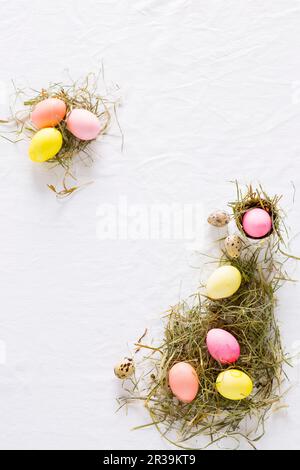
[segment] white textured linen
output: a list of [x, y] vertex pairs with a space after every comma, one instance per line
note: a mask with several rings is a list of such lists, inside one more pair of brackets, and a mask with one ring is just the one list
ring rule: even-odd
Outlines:
[[[293, 234], [299, 232], [300, 144], [300, 2], [295, 0], [197, 0], [99, 0], [1, 1], [1, 114], [5, 113], [10, 80], [37, 88], [46, 87], [49, 81], [66, 81], [66, 68], [75, 79], [96, 70], [103, 59], [107, 77], [121, 86], [124, 106], [118, 112], [125, 138], [124, 152], [120, 153], [120, 138], [111, 136], [97, 145], [101, 156], [90, 169], [78, 168], [78, 178], [95, 182], [68, 201], [58, 202], [46, 187], [47, 182], [56, 182], [56, 174], [30, 162], [26, 155], [26, 143], [15, 146], [4, 140], [0, 140], [0, 204], [1, 224], [0, 266], [1, 288], [0, 341], [7, 354], [0, 365], [0, 448], [57, 448], [160, 449], [169, 448], [153, 428], [138, 432], [129, 431], [134, 426], [149, 421], [141, 407], [135, 405], [127, 418], [124, 413], [115, 414], [115, 398], [122, 392], [112, 373], [113, 364], [127, 352], [128, 346], [141, 335], [145, 327], [157, 323], [161, 313], [197, 287], [202, 272], [194, 267], [203, 261], [193, 254], [188, 240], [98, 240], [97, 235], [97, 211], [102, 204], [117, 204], [125, 196], [129, 205], [140, 203], [148, 207], [153, 203], [202, 204], [203, 216], [234, 198], [234, 187], [228, 182], [236, 178], [242, 183], [261, 182], [270, 193], [284, 193], [283, 206], [287, 209]], [[279, 412], [268, 422], [266, 436], [257, 444], [260, 449], [299, 448], [300, 399], [298, 382], [300, 368], [296, 366], [289, 374], [293, 388], [285, 400], [290, 408]], [[278, 314], [286, 350], [295, 351], [300, 343], [299, 286], [290, 283], [279, 294]], [[292, 245], [293, 251], [300, 253], [300, 244], [297, 236]], [[294, 206], [292, 180], [298, 190]], [[200, 245], [206, 249], [210, 242], [208, 237]]]

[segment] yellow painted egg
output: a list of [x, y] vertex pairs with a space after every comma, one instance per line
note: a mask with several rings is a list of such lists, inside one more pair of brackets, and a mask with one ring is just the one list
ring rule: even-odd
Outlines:
[[54, 157], [58, 153], [62, 146], [63, 140], [61, 132], [54, 128], [45, 128], [38, 131], [33, 137], [30, 144], [29, 149], [29, 155], [32, 161], [37, 162], [44, 162]]
[[241, 284], [242, 279], [240, 271], [235, 267], [230, 265], [226, 265], [218, 268], [212, 273], [207, 282], [206, 288], [207, 290], [207, 296], [212, 299], [221, 299], [229, 297], [233, 295], [239, 288]]
[[229, 369], [219, 374], [216, 381], [216, 387], [218, 392], [224, 397], [230, 400], [241, 400], [246, 398], [252, 393], [253, 387], [253, 383], [251, 379], [247, 374], [242, 371], [235, 369]]

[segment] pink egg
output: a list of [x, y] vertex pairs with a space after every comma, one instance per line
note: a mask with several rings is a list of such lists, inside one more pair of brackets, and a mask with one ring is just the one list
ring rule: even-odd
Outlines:
[[91, 112], [87, 110], [83, 109], [73, 109], [67, 119], [67, 127], [70, 132], [76, 137], [81, 140], [91, 140], [95, 139], [101, 130], [101, 123], [97, 116]]
[[38, 103], [35, 107], [31, 115], [31, 120], [35, 126], [39, 129], [50, 127], [54, 127], [60, 123], [64, 118], [66, 114], [66, 105], [64, 101], [57, 98], [48, 98]]
[[263, 209], [259, 208], [254, 208], [249, 210], [244, 214], [242, 224], [243, 224], [243, 228], [245, 232], [249, 237], [256, 238], [260, 238], [265, 236], [271, 231], [272, 227], [272, 220], [268, 212]]
[[206, 342], [208, 350], [212, 357], [217, 361], [223, 364], [229, 364], [237, 361], [240, 355], [240, 348], [239, 344], [234, 336], [228, 332], [222, 329], [211, 329], [208, 333], [206, 338]]
[[197, 374], [195, 370], [190, 364], [184, 362], [180, 362], [171, 367], [169, 374], [169, 385], [173, 393], [178, 399], [184, 403], [189, 403], [193, 401], [196, 396], [198, 392], [199, 386], [199, 380]]

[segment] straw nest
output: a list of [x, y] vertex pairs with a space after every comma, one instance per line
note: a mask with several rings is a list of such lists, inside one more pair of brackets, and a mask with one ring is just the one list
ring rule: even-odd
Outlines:
[[[137, 347], [147, 352], [141, 360], [137, 370], [140, 374], [124, 384], [125, 394], [119, 400], [120, 408], [134, 401], [142, 401], [150, 414], [151, 422], [139, 427], [155, 426], [165, 439], [181, 448], [205, 448], [224, 439], [232, 438], [238, 448], [242, 437], [255, 449], [255, 443], [264, 433], [264, 424], [270, 410], [279, 407], [282, 394], [281, 385], [285, 376], [284, 366], [288, 361], [283, 349], [278, 326], [275, 315], [276, 293], [279, 287], [288, 279], [284, 269], [284, 262], [287, 258], [278, 258], [278, 241], [283, 241], [282, 232], [282, 214], [278, 206], [279, 197], [269, 198], [264, 192], [248, 189], [244, 197], [240, 192], [237, 201], [230, 203], [237, 225], [246, 208], [253, 207], [253, 203], [268, 209], [273, 218], [276, 243], [266, 247], [259, 246], [245, 247], [240, 258], [231, 260], [224, 252], [220, 257], [219, 264], [231, 264], [239, 269], [243, 279], [241, 287], [234, 295], [227, 299], [213, 301], [201, 294], [201, 290], [189, 299], [173, 307], [166, 315], [164, 327], [164, 337], [160, 344], [152, 344], [138, 343]], [[200, 383], [198, 395], [191, 404], [180, 403], [173, 395], [168, 385], [168, 371], [178, 361], [189, 362], [197, 372]], [[222, 328], [233, 334], [237, 339], [241, 348], [240, 358], [232, 367], [218, 363], [209, 355], [206, 344], [206, 335], [211, 328]], [[217, 392], [215, 384], [218, 374], [228, 368], [237, 368], [245, 372], [252, 378], [254, 385], [253, 393], [247, 398], [238, 402], [225, 399]], [[200, 445], [197, 439], [204, 436], [209, 440]]]
[[[101, 132], [97, 139], [101, 138], [107, 133], [111, 123], [112, 117], [114, 117], [118, 125], [123, 147], [123, 134], [117, 116], [117, 108], [120, 102], [115, 96], [118, 90], [118, 86], [113, 86], [108, 89], [104, 80], [103, 69], [100, 75], [90, 74], [82, 80], [78, 81], [71, 80], [70, 84], [57, 83], [51, 84], [47, 89], [26, 91], [15, 87], [15, 100], [17, 103], [22, 99], [24, 108], [13, 111], [11, 120], [1, 120], [0, 124], [14, 124], [14, 130], [1, 134], [2, 137], [15, 143], [26, 138], [31, 138], [37, 130], [33, 125], [30, 119], [31, 112], [38, 103], [48, 98], [57, 98], [64, 101], [67, 109], [66, 116], [75, 108], [85, 109], [91, 112], [97, 116], [102, 124], [101, 128]], [[82, 185], [77, 184], [71, 186], [66, 182], [70, 179], [76, 180], [72, 170], [76, 157], [86, 164], [89, 164], [93, 159], [95, 152], [93, 144], [96, 139], [89, 141], [83, 141], [74, 136], [67, 128], [66, 118], [55, 127], [62, 133], [63, 143], [61, 150], [51, 159], [46, 162], [51, 167], [59, 165], [63, 168], [64, 172], [61, 190], [57, 190], [54, 185], [50, 184], [47, 186], [60, 197], [69, 196]], [[104, 90], [103, 94], [98, 92], [100, 76]], [[29, 93], [32, 97], [28, 98]]]

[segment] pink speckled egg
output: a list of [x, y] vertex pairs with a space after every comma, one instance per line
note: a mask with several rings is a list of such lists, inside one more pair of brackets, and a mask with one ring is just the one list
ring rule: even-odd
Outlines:
[[268, 212], [263, 209], [259, 208], [254, 208], [249, 210], [244, 214], [242, 222], [243, 228], [245, 232], [249, 237], [256, 238], [261, 238], [267, 235], [271, 231], [272, 227], [272, 220]]
[[64, 101], [60, 99], [56, 98], [48, 98], [38, 103], [35, 107], [31, 115], [31, 120], [35, 126], [39, 129], [51, 127], [54, 127], [60, 123], [64, 118], [66, 114], [66, 105]]
[[206, 338], [206, 342], [208, 350], [211, 355], [214, 359], [222, 364], [229, 364], [237, 361], [240, 355], [240, 347], [238, 342], [234, 336], [228, 332], [222, 329], [211, 329], [208, 333]]
[[67, 127], [70, 132], [76, 137], [81, 140], [91, 140], [95, 139], [101, 130], [101, 123], [97, 116], [91, 112], [87, 110], [83, 109], [73, 109], [70, 113], [67, 119]]
[[181, 402], [185, 403], [189, 403], [193, 401], [196, 396], [198, 392], [199, 386], [199, 380], [197, 374], [195, 370], [189, 363], [183, 362], [179, 362], [172, 366], [169, 372], [169, 385], [173, 393]]

